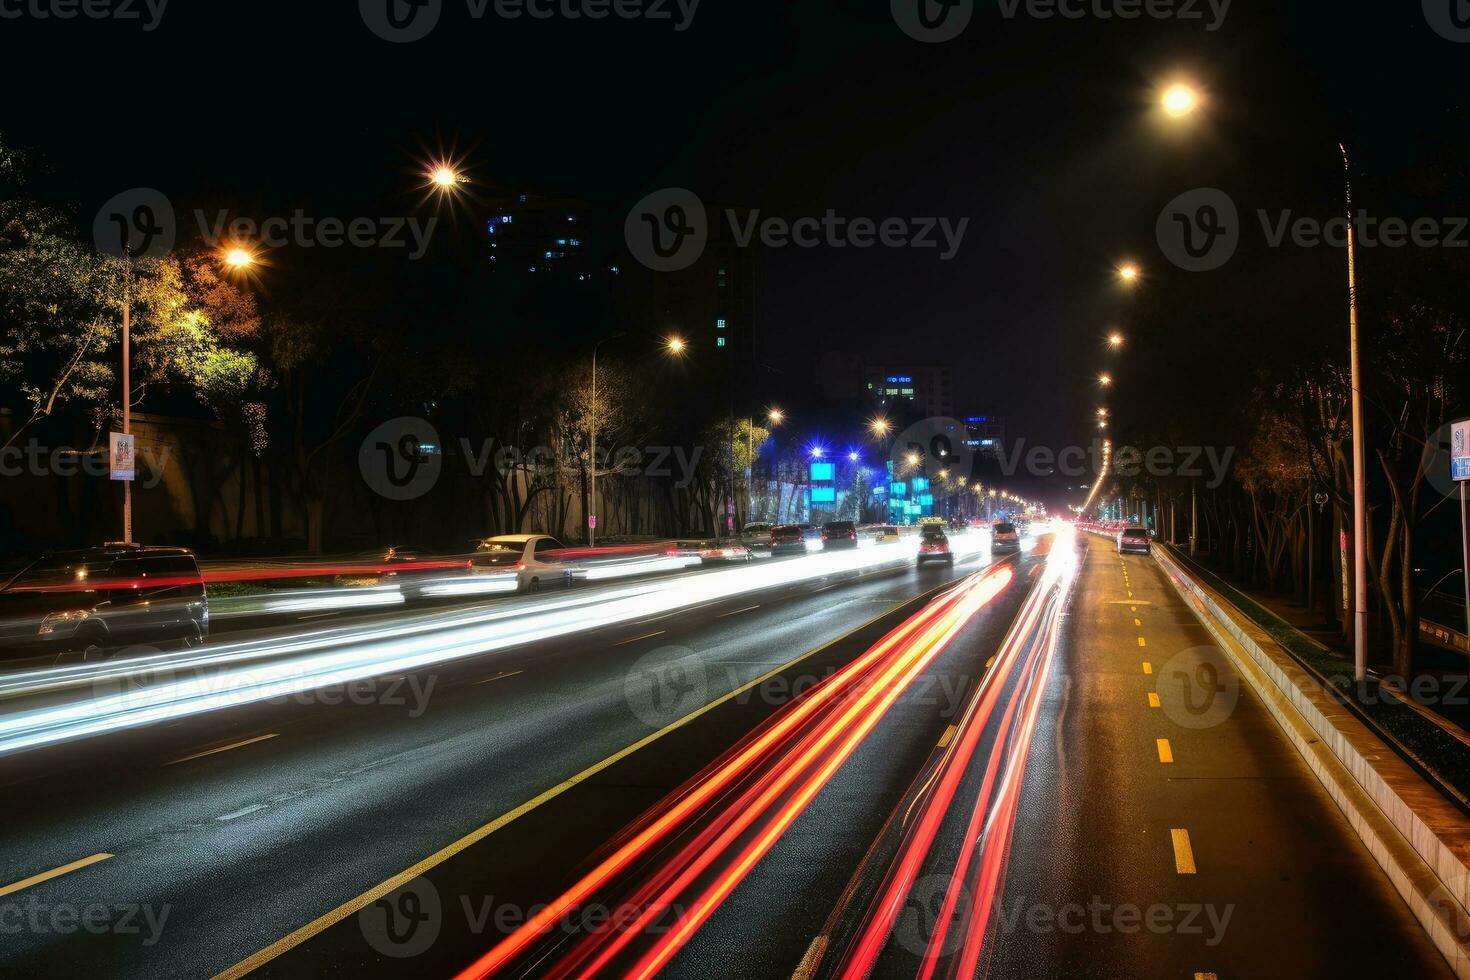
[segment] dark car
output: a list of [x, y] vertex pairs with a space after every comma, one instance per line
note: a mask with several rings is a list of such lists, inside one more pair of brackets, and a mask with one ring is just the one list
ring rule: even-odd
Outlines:
[[65, 654], [97, 660], [109, 649], [134, 644], [155, 646], [200, 644], [208, 633], [209, 618], [205, 584], [194, 555], [185, 549], [118, 545], [49, 554], [28, 565], [0, 591], [0, 659]]
[[856, 527], [853, 521], [835, 521], [824, 524], [821, 529], [821, 538], [824, 549], [833, 550], [858, 547], [858, 537]]
[[1006, 522], [1002, 522], [994, 525], [992, 529], [992, 554], [1021, 551], [1020, 533], [1016, 525]]
[[1151, 540], [1147, 528], [1139, 526], [1126, 526], [1118, 532], [1116, 541], [1118, 554], [1135, 553], [1147, 555], [1151, 553]]
[[774, 526], [771, 532], [770, 542], [772, 555], [804, 554], [820, 546], [820, 538], [816, 528], [810, 525], [800, 524]]
[[954, 558], [944, 526], [937, 524], [926, 524], [921, 530], [917, 563], [922, 565], [930, 561], [942, 561], [953, 565]]

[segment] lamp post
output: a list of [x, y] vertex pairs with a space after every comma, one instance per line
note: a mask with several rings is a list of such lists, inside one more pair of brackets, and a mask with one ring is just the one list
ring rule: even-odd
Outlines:
[[[125, 277], [121, 333], [122, 432], [124, 436], [131, 436], [130, 424], [131, 383], [130, 374], [130, 305], [132, 282], [132, 271], [130, 251], [125, 240], [124, 249]], [[132, 544], [132, 480], [123, 480], [123, 540], [125, 544]]]
[[1368, 601], [1366, 536], [1367, 532], [1366, 468], [1360, 363], [1360, 332], [1357, 296], [1355, 244], [1356, 230], [1353, 208], [1350, 161], [1345, 144], [1339, 143], [1343, 163], [1348, 229], [1347, 237], [1351, 400], [1353, 455], [1354, 566], [1354, 662], [1355, 680], [1362, 681], [1366, 676], [1367, 611]]
[[[589, 548], [595, 546], [595, 536], [597, 520], [596, 511], [597, 439], [598, 426], [597, 359], [598, 351], [603, 344], [626, 336], [625, 332], [619, 331], [601, 339], [593, 347], [591, 358], [591, 412], [589, 442], [587, 537]], [[687, 351], [687, 343], [680, 337], [676, 335], [665, 339], [663, 346], [666, 352], [674, 356], [681, 356]]]

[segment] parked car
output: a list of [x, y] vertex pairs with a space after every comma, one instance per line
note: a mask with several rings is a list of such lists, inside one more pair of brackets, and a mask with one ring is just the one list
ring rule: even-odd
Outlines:
[[921, 529], [917, 562], [921, 566], [929, 561], [943, 561], [953, 565], [954, 558], [945, 528], [937, 524], [926, 524]]
[[771, 554], [776, 555], [804, 554], [810, 551], [820, 550], [822, 543], [820, 530], [809, 524], [776, 525], [771, 531], [770, 540]]
[[552, 586], [571, 587], [576, 569], [573, 564], [557, 558], [554, 553], [565, 549], [565, 545], [551, 536], [542, 534], [519, 534], [491, 537], [480, 542], [469, 562], [473, 571], [482, 574], [515, 570], [518, 574], [518, 591], [533, 593]]
[[706, 566], [733, 563], [748, 563], [752, 556], [750, 549], [739, 539], [730, 538], [720, 539], [688, 539], [675, 541], [667, 552], [672, 555], [697, 558], [701, 564]]
[[741, 541], [752, 554], [768, 555], [770, 551], [770, 545], [771, 531], [775, 525], [765, 522], [753, 522], [745, 525], [741, 535]]
[[1117, 533], [1116, 542], [1118, 554], [1134, 553], [1147, 555], [1151, 553], [1151, 540], [1147, 528], [1140, 526], [1126, 526]]
[[1007, 522], [1002, 522], [994, 525], [992, 529], [992, 544], [991, 549], [993, 554], [1016, 552], [1020, 552], [1020, 533], [1015, 525]]
[[898, 527], [893, 525], [879, 525], [874, 530], [874, 542], [877, 544], [893, 544], [901, 541], [901, 536]]
[[97, 548], [49, 553], [30, 564], [0, 590], [0, 658], [71, 654], [85, 660], [101, 659], [109, 649], [134, 644], [155, 646], [200, 644], [208, 634], [209, 622], [206, 587], [195, 556], [186, 549], [113, 544]]
[[858, 547], [858, 538], [856, 526], [853, 521], [835, 521], [825, 523], [821, 529], [821, 539], [824, 550], [832, 550], [854, 548]]

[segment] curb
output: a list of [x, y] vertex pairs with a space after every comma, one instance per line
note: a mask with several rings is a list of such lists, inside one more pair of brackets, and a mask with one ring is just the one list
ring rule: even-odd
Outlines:
[[1196, 580], [1159, 548], [1153, 549], [1153, 557], [1202, 624], [1218, 642], [1328, 792], [1458, 977], [1470, 980], [1470, 917], [1464, 909], [1470, 902], [1470, 822], [1429, 785], [1263, 631], [1207, 585]]

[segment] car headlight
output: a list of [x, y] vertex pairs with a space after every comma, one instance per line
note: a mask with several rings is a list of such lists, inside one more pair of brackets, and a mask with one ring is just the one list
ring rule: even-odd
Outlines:
[[91, 612], [87, 610], [70, 610], [46, 615], [42, 620], [38, 630], [38, 635], [49, 635], [55, 632], [58, 626], [66, 624], [75, 624], [87, 619], [91, 616]]

